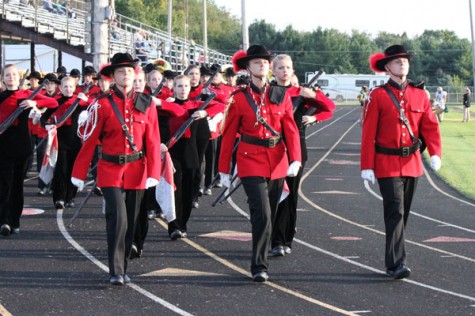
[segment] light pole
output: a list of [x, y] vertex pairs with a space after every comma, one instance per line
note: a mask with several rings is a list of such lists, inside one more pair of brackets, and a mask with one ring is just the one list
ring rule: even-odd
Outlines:
[[249, 35], [247, 23], [246, 18], [246, 0], [241, 0], [241, 9], [242, 29], [242, 36], [243, 40], [242, 45], [242, 49], [246, 52], [249, 46]]
[[207, 0], [203, 0], [203, 36], [204, 56], [204, 63], [207, 64], [208, 62], [208, 48], [207, 29]]
[[472, 61], [472, 84], [473, 84], [472, 88], [475, 87], [475, 49], [474, 42], [475, 44], [474, 37], [473, 17], [472, 10], [472, 0], [469, 0], [470, 19], [471, 35], [471, 41]]

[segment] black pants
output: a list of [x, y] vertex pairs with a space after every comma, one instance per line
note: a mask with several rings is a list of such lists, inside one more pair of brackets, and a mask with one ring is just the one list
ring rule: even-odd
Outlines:
[[139, 251], [143, 249], [143, 247], [148, 231], [149, 226], [148, 219], [147, 215], [149, 210], [159, 211], [160, 209], [156, 200], [155, 195], [155, 191], [156, 187], [152, 187], [145, 190], [140, 209], [136, 223], [134, 236], [134, 243], [136, 244]]
[[53, 202], [57, 201], [62, 200], [66, 202], [71, 201], [75, 198], [77, 192], [77, 188], [71, 182], [71, 176], [74, 163], [77, 156], [79, 152], [80, 148], [76, 148], [72, 149], [61, 148], [61, 143], [58, 149], [58, 156], [57, 161], [54, 172], [53, 183], [54, 190], [53, 193]]
[[20, 228], [20, 219], [24, 204], [24, 193], [23, 189], [25, 176], [29, 163], [30, 156], [25, 157], [17, 157], [13, 158], [5, 157], [0, 157], [0, 225], [5, 224], [9, 224], [13, 228]]
[[271, 238], [272, 226], [275, 216], [283, 185], [284, 178], [271, 180], [261, 177], [243, 177], [241, 180], [248, 199], [248, 203], [250, 211], [250, 219], [252, 227], [252, 248], [251, 271], [252, 274], [268, 270], [268, 262], [267, 257]]
[[217, 157], [217, 153], [218, 139], [216, 138], [217, 139], [212, 139], [210, 140], [205, 153], [205, 162], [204, 179], [202, 179], [202, 188], [206, 188], [210, 185], [213, 180], [216, 173], [215, 170], [216, 163]]
[[194, 188], [193, 178], [195, 180], [195, 172], [197, 172], [197, 168], [188, 168], [184, 167], [184, 162], [179, 160], [173, 159], [174, 169], [175, 167], [174, 180], [176, 189], [175, 192], [175, 203], [176, 219], [168, 224], [168, 233], [171, 234], [175, 230], [179, 230], [185, 232], [187, 231], [187, 223], [191, 215], [193, 198]]
[[[37, 172], [39, 173], [41, 170], [42, 165], [45, 151], [47, 145], [46, 140], [42, 142], [44, 138], [37, 138], [36, 141], [36, 145], [38, 145], [42, 141], [41, 145], [37, 147], [36, 148], [36, 149]], [[42, 179], [38, 177], [38, 189], [42, 189], [48, 186], [46, 185]]]
[[401, 264], [406, 264], [405, 237], [405, 230], [414, 194], [417, 188], [418, 178], [410, 177], [393, 177], [391, 178], [384, 178], [378, 179], [381, 194], [383, 199], [385, 228], [386, 232], [385, 264], [388, 269], [394, 268]]
[[105, 211], [108, 251], [109, 275], [124, 275], [127, 271], [127, 265], [131, 249], [134, 236], [134, 232], [135, 222], [137, 218], [144, 190], [125, 190], [121, 188], [111, 187], [103, 188], [101, 187], [106, 204]]
[[298, 192], [299, 185], [303, 174], [304, 164], [303, 164], [296, 177], [287, 177], [286, 181], [289, 188], [289, 194], [285, 200], [279, 203], [274, 226], [272, 232], [272, 247], [280, 246], [286, 246], [291, 248], [296, 231], [297, 214]]

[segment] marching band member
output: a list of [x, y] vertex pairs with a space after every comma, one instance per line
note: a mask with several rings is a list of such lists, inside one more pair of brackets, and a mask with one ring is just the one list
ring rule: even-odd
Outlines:
[[233, 63], [236, 71], [247, 70], [251, 77], [251, 83], [247, 88], [236, 91], [228, 108], [223, 130], [219, 166], [221, 181], [224, 186], [230, 188], [230, 168], [234, 144], [237, 132], [242, 135], [237, 151], [237, 164], [238, 174], [248, 199], [252, 228], [252, 251], [251, 270], [253, 282], [265, 282], [268, 278], [268, 263], [267, 256], [269, 248], [273, 222], [280, 196], [282, 192], [285, 176], [296, 176], [301, 166], [301, 159], [299, 133], [293, 118], [291, 99], [285, 89], [277, 86], [270, 86], [266, 77], [269, 71], [269, 65], [273, 56], [263, 45], [252, 45], [246, 52], [240, 51], [233, 55]]
[[405, 232], [412, 202], [419, 178], [423, 173], [420, 149], [420, 138], [423, 134], [430, 157], [430, 164], [432, 169], [436, 171], [441, 167], [441, 138], [437, 120], [431, 109], [430, 101], [424, 89], [417, 86], [407, 80], [411, 58], [413, 54], [407, 52], [403, 45], [392, 45], [382, 52], [371, 55], [369, 60], [371, 69], [376, 72], [385, 72], [391, 77], [385, 85], [376, 88], [371, 91], [365, 105], [362, 132], [361, 155], [361, 178], [374, 183], [377, 178], [383, 200], [384, 218], [386, 233], [385, 263], [388, 276], [397, 279], [410, 277], [411, 271], [406, 265]]
[[[80, 92], [84, 92], [84, 94], [88, 97], [91, 95], [96, 94], [98, 93], [100, 89], [98, 85], [95, 84], [94, 79], [96, 76], [96, 72], [92, 66], [86, 66], [83, 71], [83, 83], [82, 85], [78, 85], [75, 91], [75, 94], [79, 94]], [[84, 91], [87, 90], [88, 88], [88, 91]]]
[[138, 94], [133, 91], [134, 70], [141, 62], [127, 53], [117, 53], [113, 56], [110, 64], [101, 69], [101, 75], [111, 77], [115, 84], [108, 96], [100, 99], [97, 109], [98, 120], [92, 134], [86, 139], [74, 165], [71, 181], [80, 189], [84, 188], [84, 183], [95, 148], [100, 138], [102, 143], [102, 155], [97, 167], [97, 184], [102, 190], [105, 201], [105, 209], [110, 283], [114, 285], [122, 285], [131, 281], [127, 274], [127, 266], [132, 246], [134, 229], [144, 189], [156, 185], [160, 176], [160, 140], [158, 130], [157, 113], [151, 98], [143, 94]]
[[[298, 190], [303, 171], [304, 166], [307, 159], [307, 150], [305, 138], [305, 129], [310, 124], [330, 119], [335, 108], [335, 104], [319, 89], [315, 91], [310, 88], [296, 86], [291, 84], [292, 77], [294, 73], [292, 58], [288, 55], [278, 55], [273, 59], [272, 66], [272, 71], [276, 80], [276, 85], [285, 88], [289, 94], [296, 108], [294, 112], [294, 119], [299, 130], [302, 160], [302, 165], [296, 177], [287, 177], [286, 179], [289, 189], [289, 194], [286, 199], [279, 204], [272, 232], [271, 252], [273, 256], [283, 256], [291, 253], [292, 242], [296, 231], [297, 209]], [[316, 111], [312, 114], [306, 112], [315, 110]]]
[[31, 139], [28, 124], [28, 120], [30, 109], [34, 107], [43, 108], [53, 108], [58, 106], [57, 100], [38, 94], [31, 100], [26, 100], [33, 92], [29, 90], [19, 90], [20, 78], [19, 72], [15, 65], [9, 64], [2, 69], [1, 78], [6, 89], [0, 93], [0, 124], [4, 122], [18, 107], [22, 107], [24, 110], [20, 115], [4, 133], [0, 134], [0, 150], [2, 154], [0, 156], [0, 233], [4, 236], [8, 236], [12, 233], [20, 233], [20, 218], [22, 213], [24, 201], [23, 190], [25, 175], [25, 171], [28, 165], [28, 160], [32, 153]]
[[169, 102], [175, 103], [181, 105], [189, 114], [169, 118], [170, 135], [173, 135], [191, 115], [195, 120], [191, 126], [169, 151], [175, 168], [174, 181], [176, 187], [175, 196], [176, 219], [168, 224], [168, 232], [172, 240], [187, 237], [187, 223], [191, 214], [194, 189], [194, 185], [193, 181], [195, 174], [199, 168], [199, 152], [197, 140], [197, 132], [198, 122], [203, 119], [206, 123], [206, 117], [212, 117], [224, 110], [224, 104], [217, 102], [211, 102], [205, 110], [197, 110], [203, 102], [189, 100], [190, 84], [190, 79], [184, 75], [180, 75], [175, 78], [175, 82], [173, 87], [175, 98], [174, 100], [161, 101], [161, 108], [170, 107]]
[[[58, 156], [53, 178], [52, 183], [53, 189], [53, 201], [56, 209], [61, 209], [74, 207], [74, 199], [78, 190], [70, 181], [73, 166], [77, 155], [81, 147], [81, 140], [77, 135], [78, 124], [77, 123], [79, 115], [82, 110], [81, 107], [87, 106], [87, 98], [85, 94], [81, 92], [77, 95], [73, 94], [76, 89], [75, 79], [71, 77], [67, 76], [62, 78], [60, 87], [61, 93], [55, 97], [59, 107], [52, 109], [48, 109], [41, 117], [41, 126], [52, 126], [59, 123], [60, 119], [63, 115], [75, 102], [79, 98], [79, 105], [67, 120], [57, 129], [58, 145]], [[47, 123], [51, 117], [53, 125]]]

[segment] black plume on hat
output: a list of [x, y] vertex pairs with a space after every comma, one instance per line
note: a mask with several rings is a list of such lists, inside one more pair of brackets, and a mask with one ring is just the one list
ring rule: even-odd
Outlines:
[[152, 63], [149, 63], [143, 67], [143, 69], [144, 73], [148, 74], [149, 73], [153, 71], [153, 70], [157, 70], [157, 65], [156, 65]]
[[138, 66], [140, 62], [139, 58], [135, 59], [128, 53], [117, 53], [111, 58], [111, 63], [100, 70], [101, 75], [110, 76], [115, 69], [125, 67], [129, 67], [134, 68]]
[[69, 75], [72, 77], [74, 77], [79, 78], [81, 75], [80, 71], [77, 69], [75, 68], [71, 70]]
[[220, 65], [215, 63], [216, 64], [212, 64], [210, 68], [211, 72], [223, 72], [221, 71], [221, 67]]
[[67, 73], [67, 69], [63, 66], [61, 66], [57, 68], [56, 73]]
[[34, 71], [30, 73], [26, 78], [28, 80], [32, 79], [30, 78], [35, 78], [39, 80], [43, 79], [42, 78], [41, 73], [37, 71]]
[[201, 76], [205, 76], [206, 75], [210, 76], [212, 73], [211, 69], [207, 66], [206, 65], [202, 65], [200, 68], [200, 70]]
[[225, 76], [236, 76], [237, 74], [235, 72], [232, 67], [228, 67], [225, 71]]
[[176, 73], [170, 70], [167, 70], [163, 72], [163, 77], [167, 79], [171, 79], [171, 80], [175, 78], [176, 74]]
[[95, 68], [94, 70], [93, 66], [87, 66], [85, 68], [84, 67], [83, 76], [90, 75], [95, 75], [96, 73]]
[[40, 79], [40, 83], [41, 83], [46, 79], [50, 82], [57, 83], [55, 84], [60, 84], [60, 81], [56, 75], [57, 74], [52, 73], [48, 73], [48, 75], [47, 73], [41, 81]]

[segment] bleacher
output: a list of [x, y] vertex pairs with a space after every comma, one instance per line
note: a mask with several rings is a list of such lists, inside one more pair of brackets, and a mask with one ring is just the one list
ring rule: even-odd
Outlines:
[[[168, 33], [151, 26], [115, 13], [114, 18], [110, 21], [109, 34], [109, 57], [118, 52], [128, 52], [136, 56], [136, 45], [137, 40], [142, 39], [142, 47], [143, 54], [137, 54], [139, 58], [146, 62], [162, 58], [168, 61], [172, 66], [173, 70], [181, 71], [189, 64], [199, 64], [208, 63], [229, 64], [232, 57], [210, 49], [206, 51], [203, 46], [195, 44], [192, 40], [182, 38], [175, 36], [171, 38]], [[44, 0], [0, 0], [0, 18], [21, 27], [49, 37], [53, 39], [81, 49], [85, 53], [91, 56], [92, 12], [85, 10], [93, 4], [81, 1], [71, 1], [75, 16], [51, 12], [44, 8]], [[60, 5], [51, 0], [54, 5]]]

